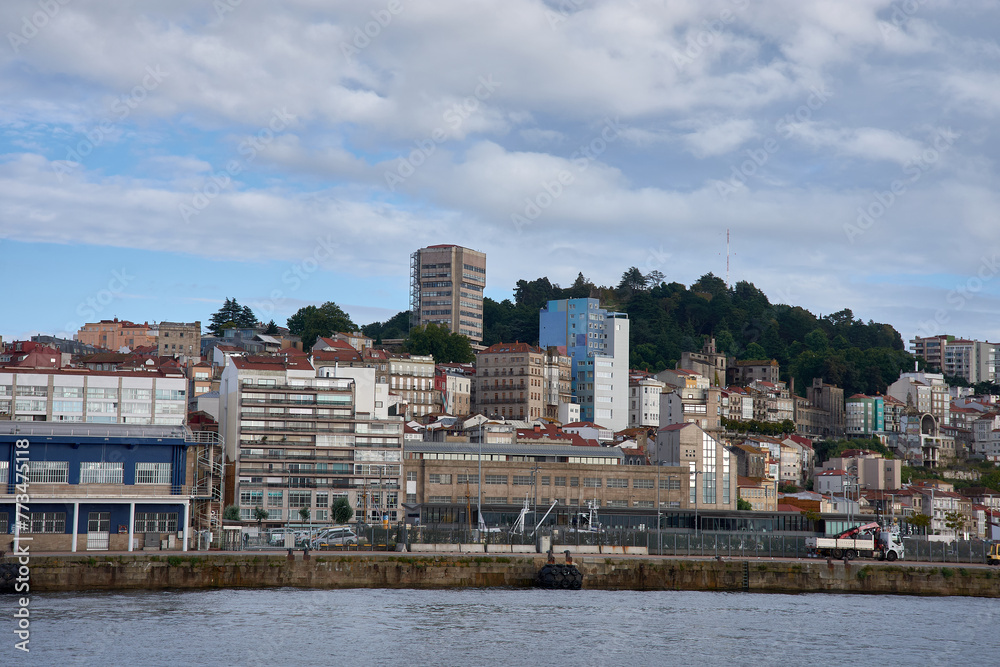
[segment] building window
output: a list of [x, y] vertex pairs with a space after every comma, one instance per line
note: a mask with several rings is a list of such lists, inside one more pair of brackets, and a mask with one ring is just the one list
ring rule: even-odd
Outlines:
[[28, 476], [29, 483], [67, 483], [68, 479], [68, 462], [48, 461], [29, 461]]
[[428, 501], [429, 503], [440, 504], [447, 504], [452, 502], [452, 498], [449, 496], [429, 496]]
[[257, 490], [252, 490], [248, 491], [240, 491], [240, 505], [244, 507], [258, 507], [262, 506], [263, 500], [263, 491]]
[[532, 483], [532, 479], [530, 475], [514, 475], [512, 483], [516, 486], [530, 486]]
[[65, 512], [33, 512], [28, 515], [28, 533], [65, 533]]
[[680, 490], [680, 480], [675, 478], [661, 478], [659, 481], [659, 490]]
[[570, 480], [570, 486], [573, 487], [579, 487], [579, 478], [577, 477], [571, 477]]
[[298, 508], [309, 507], [311, 504], [312, 493], [308, 491], [303, 492], [299, 491], [289, 491], [289, 508]]
[[417, 502], [417, 498], [415, 493], [410, 493], [406, 494], [406, 502], [410, 504], [413, 504]]
[[452, 474], [429, 474], [429, 483], [434, 484], [452, 484]]
[[606, 484], [607, 488], [627, 488], [628, 484], [628, 480], [624, 478], [610, 478], [606, 480]]
[[565, 487], [567, 484], [567, 478], [564, 476], [556, 476], [554, 481], [554, 485], [558, 487]]
[[508, 482], [508, 477], [505, 475], [491, 475], [487, 474], [489, 475], [485, 475], [485, 484], [490, 485], [506, 485]]
[[80, 465], [80, 484], [123, 484], [123, 463], [99, 462], [82, 462]]
[[[325, 491], [321, 492], [317, 492], [314, 506], [320, 508], [329, 506], [329, 493]], [[317, 515], [317, 519], [319, 518]]]
[[268, 491], [268, 500], [267, 504], [268, 508], [282, 507], [283, 503], [283, 491]]
[[88, 532], [110, 532], [110, 512], [88, 512]]
[[589, 488], [601, 488], [602, 484], [601, 478], [594, 478], [584, 477], [584, 487]]
[[172, 533], [177, 531], [177, 525], [178, 513], [151, 512], [147, 513], [138, 511], [135, 515], [135, 522], [134, 531], [137, 533]]
[[638, 489], [654, 489], [654, 480], [650, 479], [633, 479], [633, 488]]
[[135, 484], [171, 484], [172, 463], [136, 463], [136, 467]]
[[492, 505], [503, 505], [508, 504], [508, 497], [485, 496], [484, 499], [484, 503]]

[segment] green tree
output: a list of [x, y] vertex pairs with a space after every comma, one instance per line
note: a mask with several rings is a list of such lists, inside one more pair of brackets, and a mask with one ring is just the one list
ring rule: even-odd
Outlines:
[[411, 311], [407, 310], [398, 313], [384, 322], [376, 322], [362, 326], [361, 330], [363, 334], [373, 339], [376, 344], [381, 344], [384, 339], [401, 339], [406, 337], [410, 327], [410, 321]]
[[249, 306], [241, 306], [235, 298], [226, 298], [223, 306], [210, 317], [208, 329], [213, 336], [222, 336], [225, 330], [231, 328], [243, 328], [254, 327], [257, 323], [257, 319], [252, 310]]
[[341, 524], [346, 523], [352, 519], [354, 515], [354, 511], [346, 497], [339, 497], [333, 502], [332, 509], [332, 513], [333, 519], [336, 523]]
[[303, 522], [310, 520], [311, 514], [310, 509], [307, 507], [300, 508], [298, 513], [300, 517]]
[[223, 513], [223, 519], [230, 521], [240, 521], [240, 509], [236, 504], [225, 506]]
[[947, 512], [945, 515], [945, 526], [957, 533], [962, 533], [964, 530], [967, 523], [967, 516], [960, 512]]
[[274, 335], [279, 333], [279, 329], [273, 319], [268, 322], [268, 323], [263, 334], [268, 335]]
[[911, 526], [921, 529], [925, 532], [927, 528], [931, 525], [931, 517], [926, 514], [913, 514], [906, 518], [906, 522]]
[[767, 358], [766, 350], [756, 342], [752, 342], [747, 346], [743, 355], [742, 356], [743, 360], [762, 360]]
[[742, 498], [738, 498], [737, 503], [737, 510], [744, 511], [753, 510], [753, 506], [749, 501]]
[[335, 332], [351, 332], [356, 331], [357, 327], [346, 313], [336, 304], [332, 302], [326, 302], [318, 307], [311, 305], [301, 308], [286, 321], [290, 333], [301, 337], [304, 350], [310, 350], [318, 338], [329, 336]]
[[469, 339], [464, 335], [452, 332], [445, 326], [432, 323], [412, 329], [404, 344], [407, 351], [412, 354], [423, 355], [432, 355], [437, 363], [471, 363], [475, 359]]

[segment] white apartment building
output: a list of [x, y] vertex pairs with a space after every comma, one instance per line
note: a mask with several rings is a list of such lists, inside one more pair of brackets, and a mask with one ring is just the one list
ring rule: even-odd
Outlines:
[[176, 374], [162, 371], [137, 372], [73, 371], [46, 370], [19, 370], [15, 372], [0, 372], [0, 417], [18, 421], [73, 422], [111, 424], [160, 425], [182, 425], [186, 421], [188, 380], [180, 370]]
[[329, 522], [329, 508], [338, 497], [348, 498], [358, 521], [398, 520], [403, 431], [403, 418], [386, 415], [388, 393], [384, 383], [376, 382], [375, 368], [324, 368], [331, 377], [319, 377], [306, 358], [234, 357], [222, 374], [220, 389], [220, 432], [225, 440], [227, 459], [235, 464], [236, 484], [234, 495], [243, 520], [252, 520], [255, 507], [268, 511], [267, 523], [304, 523], [299, 512], [307, 507], [310, 522]]
[[931, 414], [938, 418], [941, 426], [950, 426], [950, 406], [951, 398], [942, 373], [908, 372], [901, 374], [899, 379], [887, 388], [886, 394], [900, 401], [905, 405], [913, 405], [919, 412]]
[[660, 427], [660, 396], [666, 384], [654, 378], [632, 378], [629, 383], [629, 427]]

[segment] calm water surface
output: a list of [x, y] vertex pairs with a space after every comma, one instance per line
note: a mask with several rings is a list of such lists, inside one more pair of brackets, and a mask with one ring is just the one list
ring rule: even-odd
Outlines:
[[[1000, 665], [1000, 600], [832, 595], [775, 595], [740, 593], [501, 590], [311, 590], [283, 589], [33, 595], [30, 656], [13, 650], [12, 624], [5, 610], [0, 664], [75, 665], [574, 665], [859, 665]], [[0, 605], [12, 609], [13, 598], [0, 596]]]

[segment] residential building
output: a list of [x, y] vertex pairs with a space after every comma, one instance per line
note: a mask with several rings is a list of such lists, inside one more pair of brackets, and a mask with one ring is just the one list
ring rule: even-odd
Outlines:
[[82, 370], [19, 370], [12, 372], [0, 371], [0, 415], [17, 422], [81, 422], [93, 424], [183, 425], [187, 411], [187, 380], [180, 368], [171, 371], [127, 372], [102, 372]]
[[192, 323], [160, 322], [158, 326], [157, 347], [157, 356], [182, 357], [192, 359], [196, 361], [200, 360], [201, 350], [201, 324], [199, 320]]
[[690, 506], [699, 508], [735, 510], [737, 506], [736, 470], [730, 452], [722, 443], [696, 424], [688, 423], [678, 423], [662, 427], [657, 431], [652, 460], [665, 462], [666, 466], [678, 466], [686, 469], [689, 480], [690, 495], [688, 499]]
[[753, 398], [744, 388], [735, 386], [730, 386], [720, 390], [720, 416], [735, 421], [749, 421], [753, 419]]
[[[32, 335], [31, 341], [49, 347], [53, 347], [70, 356], [81, 356], [89, 354], [93, 354], [104, 350], [104, 348], [85, 344], [77, 340], [66, 339], [48, 335]], [[0, 348], [5, 347], [0, 344]]]
[[784, 382], [772, 382], [764, 380], [752, 380], [747, 387], [748, 393], [752, 396], [754, 403], [754, 418], [759, 421], [779, 423], [787, 420], [792, 421], [794, 417], [794, 401], [787, 387]]
[[600, 423], [618, 431], [628, 426], [628, 405], [629, 322], [627, 314], [610, 312], [600, 307], [599, 299], [581, 298], [549, 301], [540, 313], [540, 342], [542, 346], [565, 346], [567, 355], [572, 359], [572, 394], [580, 405], [581, 420]]
[[628, 423], [630, 428], [643, 427], [660, 427], [660, 397], [666, 385], [653, 377], [632, 375], [629, 381], [629, 418]]
[[998, 360], [995, 344], [987, 342], [962, 339], [948, 340], [944, 350], [944, 358], [941, 370], [944, 375], [961, 377], [971, 384], [976, 384], [982, 382], [993, 382], [996, 378], [996, 365]]
[[499, 343], [476, 353], [476, 410], [484, 414], [512, 419], [529, 420], [540, 418], [558, 419], [560, 403], [572, 402], [571, 387], [571, 358], [552, 346], [545, 349], [524, 343]]
[[890, 385], [887, 389], [886, 394], [892, 396], [906, 405], [922, 413], [929, 413], [935, 416], [942, 425], [950, 425], [950, 395], [942, 373], [908, 372], [901, 374], [899, 379]]
[[[342, 496], [355, 508], [357, 521], [398, 520], [399, 494], [402, 457], [403, 419], [387, 415], [387, 387], [377, 381], [375, 368], [324, 368], [324, 373], [345, 375], [338, 377], [319, 377], [306, 357], [250, 357], [233, 357], [222, 373], [220, 392], [220, 431], [225, 441], [227, 458], [234, 466], [232, 501], [239, 505], [242, 520], [252, 520], [255, 507], [267, 510], [269, 523], [301, 522], [300, 511], [308, 507], [311, 521], [322, 522], [330, 521], [329, 507]], [[428, 379], [433, 381], [433, 364]], [[386, 389], [380, 400], [379, 388]]]
[[873, 437], [885, 431], [884, 400], [882, 396], [869, 396], [859, 393], [847, 398], [845, 402], [846, 432], [847, 437]]
[[578, 435], [586, 441], [599, 443], [602, 445], [609, 445], [614, 441], [615, 433], [612, 429], [590, 422], [577, 422], [564, 424], [561, 428], [564, 432]]
[[429, 355], [413, 355], [406, 353], [392, 353], [372, 348], [365, 351], [363, 364], [367, 367], [375, 369], [378, 382], [388, 382], [390, 393], [397, 395], [405, 407], [403, 412], [408, 420], [434, 413], [440, 402], [434, 387], [435, 365], [433, 357]]
[[944, 352], [949, 339], [954, 337], [946, 335], [937, 335], [939, 336], [919, 337], [910, 340], [911, 352], [914, 356], [922, 357], [930, 368], [942, 369], [944, 361]]
[[435, 371], [435, 395], [441, 398], [440, 412], [452, 415], [468, 415], [472, 413], [471, 394], [471, 387], [475, 371], [473, 364], [437, 364]]
[[87, 323], [82, 326], [75, 336], [76, 340], [86, 345], [97, 347], [107, 350], [116, 351], [126, 347], [131, 350], [137, 347], [157, 346], [157, 338], [154, 328], [146, 322], [139, 324], [126, 320], [119, 320], [115, 318], [111, 320], [104, 320], [94, 323]]
[[0, 367], [29, 369], [30, 368], [39, 369], [43, 368], [54, 369], [69, 365], [71, 355], [63, 353], [57, 348], [30, 341], [14, 341], [0, 345]]
[[700, 388], [672, 388], [668, 385], [660, 395], [660, 421], [661, 425], [684, 423], [693, 423], [707, 430], [716, 431], [721, 428], [721, 408], [719, 404], [721, 392], [720, 388], [715, 386]]
[[753, 478], [740, 475], [737, 479], [739, 498], [749, 502], [753, 511], [770, 512], [777, 511], [778, 481], [764, 478]]
[[[213, 448], [219, 448], [215, 433], [194, 433], [183, 426], [95, 424], [82, 428], [74, 424], [0, 424], [0, 478], [4, 483], [0, 493], [0, 533], [12, 534], [15, 541], [30, 539], [31, 551], [121, 551], [170, 549], [188, 551], [193, 530], [218, 530], [222, 507], [220, 501], [212, 504], [213, 494], [221, 500], [221, 468], [211, 465]], [[21, 521], [15, 519], [15, 500], [21, 497], [19, 472], [22, 464], [26, 466], [30, 501], [21, 505]], [[206, 515], [199, 518], [196, 505], [203, 502]]]
[[446, 326], [450, 331], [468, 336], [473, 341], [479, 343], [483, 338], [483, 293], [486, 283], [486, 254], [449, 243], [422, 248], [411, 254], [411, 282], [410, 305], [413, 326], [419, 326], [430, 323]]

